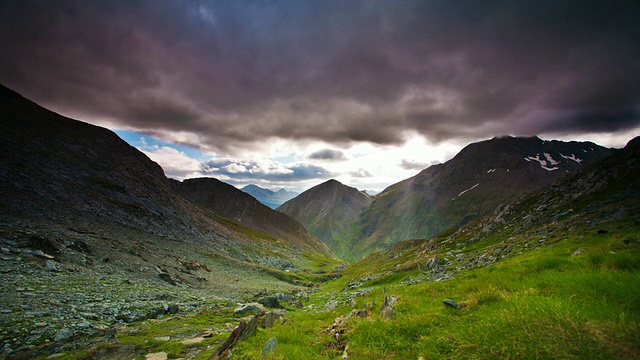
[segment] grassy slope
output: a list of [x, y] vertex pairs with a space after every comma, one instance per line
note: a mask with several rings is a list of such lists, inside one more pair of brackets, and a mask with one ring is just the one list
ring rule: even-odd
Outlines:
[[[371, 272], [371, 264], [359, 263], [349, 268], [343, 278], [328, 284], [308, 300], [312, 308], [288, 309], [287, 321], [267, 330], [259, 329], [257, 334], [239, 345], [233, 359], [259, 359], [263, 343], [272, 336], [278, 337], [279, 348], [266, 359], [341, 359], [345, 343], [349, 359], [501, 359], [570, 358], [633, 359], [640, 354], [640, 243], [637, 229], [625, 228], [602, 235], [595, 233], [575, 236], [504, 259], [491, 266], [460, 273], [454, 279], [407, 285], [406, 277], [417, 278], [422, 271], [416, 270], [394, 273], [363, 283], [358, 290], [344, 290], [347, 284]], [[224, 330], [199, 345], [182, 345], [179, 340], [196, 336], [206, 330], [219, 330], [236, 321], [228, 308], [212, 308], [199, 313], [160, 321], [137, 324], [115, 335], [120, 343], [136, 346], [140, 360], [146, 352], [166, 351], [172, 359], [196, 352], [196, 359], [206, 359], [229, 332]], [[370, 289], [364, 295], [355, 297], [355, 308], [368, 308], [372, 316], [348, 320], [340, 340], [324, 331], [339, 317], [351, 312], [350, 294], [363, 289]], [[377, 312], [383, 297], [383, 287], [398, 299], [393, 320], [382, 319]], [[463, 308], [455, 309], [445, 306], [441, 301], [446, 298], [455, 299]], [[332, 298], [341, 305], [330, 311], [324, 306]], [[170, 342], [154, 340], [157, 336], [171, 335], [174, 339]], [[581, 256], [570, 256], [578, 247], [587, 250]]]

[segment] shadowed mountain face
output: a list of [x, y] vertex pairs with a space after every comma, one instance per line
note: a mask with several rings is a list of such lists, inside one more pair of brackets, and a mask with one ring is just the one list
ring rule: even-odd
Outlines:
[[289, 215], [299, 221], [313, 234], [323, 241], [341, 259], [349, 261], [354, 260], [353, 256], [345, 245], [344, 240], [348, 237], [354, 223], [363, 209], [372, 202], [373, 197], [354, 188], [346, 186], [335, 180], [330, 180], [306, 191], [281, 206], [277, 210]]
[[273, 209], [277, 208], [285, 202], [293, 198], [299, 194], [292, 192], [286, 191], [285, 189], [281, 189], [275, 192], [268, 189], [262, 188], [258, 186], [252, 184], [246, 186], [241, 189], [242, 191], [251, 195], [263, 204]]
[[431, 166], [413, 177], [393, 185], [375, 197], [375, 201], [365, 209], [356, 223], [351, 236], [347, 243], [355, 256], [360, 257], [380, 248], [386, 247], [404, 239], [429, 237], [450, 227], [463, 225], [476, 218], [492, 213], [499, 205], [508, 203], [569, 173], [601, 159], [609, 154], [610, 150], [589, 142], [544, 141], [536, 137], [526, 138], [501, 137], [468, 145], [455, 157], [443, 164]]
[[289, 216], [274, 210], [264, 205], [250, 195], [230, 185], [213, 178], [200, 178], [198, 179], [190, 179], [180, 182], [173, 180], [172, 185], [176, 192], [195, 204], [223, 215], [244, 226], [264, 233], [274, 237], [286, 240], [298, 247], [317, 252], [329, 257], [333, 256], [328, 247], [312, 235], [298, 222]]
[[[160, 167], [109, 130], [70, 119], [51, 112], [27, 100], [9, 89], [0, 87], [0, 238], [10, 240], [11, 247], [45, 247], [56, 253], [57, 261], [68, 262], [68, 266], [80, 266], [98, 259], [111, 259], [105, 266], [112, 267], [114, 271], [155, 282], [164, 282], [156, 276], [159, 268], [179, 285], [218, 289], [218, 295], [241, 292], [243, 287], [258, 289], [264, 287], [247, 280], [244, 284], [218, 283], [234, 269], [241, 268], [247, 270], [254, 266], [288, 268], [309, 265], [317, 260], [333, 257], [325, 246], [296, 225], [295, 221], [265, 207], [242, 204], [244, 193], [227, 191], [223, 206], [217, 206], [212, 210], [199, 207], [176, 193]], [[182, 268], [186, 261], [207, 263], [220, 270], [198, 275]], [[267, 233], [258, 232], [232, 222], [228, 218]], [[272, 219], [273, 226], [266, 226]]]

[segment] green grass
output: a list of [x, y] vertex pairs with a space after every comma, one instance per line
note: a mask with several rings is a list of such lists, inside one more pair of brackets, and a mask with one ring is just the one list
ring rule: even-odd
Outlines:
[[[637, 245], [626, 245], [620, 240], [634, 234], [635, 230], [604, 236], [571, 237], [503, 260], [489, 267], [463, 272], [453, 279], [437, 283], [423, 283], [411, 286], [401, 284], [405, 276], [420, 273], [415, 271], [392, 274], [365, 284], [375, 289], [365, 296], [355, 298], [357, 308], [370, 307], [372, 315], [363, 319], [357, 318], [349, 321], [341, 341], [348, 346], [348, 359], [502, 359], [635, 359], [640, 355], [640, 252]], [[331, 312], [305, 310], [289, 314], [287, 323], [265, 331], [239, 345], [233, 357], [239, 359], [259, 359], [262, 345], [269, 337], [277, 336], [280, 346], [269, 359], [338, 359], [343, 354], [331, 335], [323, 332], [339, 315], [349, 314], [351, 307], [343, 305]], [[353, 266], [344, 273], [346, 278], [329, 283], [311, 301], [321, 307], [331, 293], [339, 299], [350, 274], [360, 276], [363, 272], [354, 270]], [[382, 301], [382, 286], [398, 298], [394, 320], [380, 319], [378, 308]], [[446, 298], [452, 298], [461, 305], [461, 310], [448, 307], [441, 302]], [[355, 267], [366, 267], [368, 272], [374, 271], [375, 265], [356, 263]], [[578, 248], [585, 248], [585, 254], [573, 257], [569, 256]]]

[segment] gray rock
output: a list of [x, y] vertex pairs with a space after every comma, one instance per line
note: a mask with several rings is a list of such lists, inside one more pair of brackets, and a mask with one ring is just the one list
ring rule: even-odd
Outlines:
[[456, 308], [460, 308], [459, 304], [458, 304], [454, 301], [450, 299], [447, 299], [443, 300], [443, 302], [445, 305], [458, 309]]
[[279, 300], [277, 296], [267, 296], [262, 298], [257, 302], [267, 307], [274, 308], [283, 308], [283, 307]]
[[282, 314], [276, 311], [272, 311], [265, 314], [265, 315], [261, 320], [260, 327], [265, 328], [272, 328], [276, 320], [282, 317]]
[[250, 303], [246, 304], [242, 304], [235, 309], [234, 310], [234, 314], [260, 314], [266, 312], [266, 308], [261, 304], [257, 303]]
[[65, 341], [66, 340], [73, 336], [73, 332], [69, 329], [67, 328], [63, 328], [60, 330], [55, 334], [54, 341], [59, 342]]
[[57, 271], [59, 270], [55, 262], [51, 260], [46, 260], [45, 263], [45, 269], [49, 271]]
[[329, 300], [325, 305], [328, 311], [329, 309], [329, 311], [333, 310], [338, 307], [339, 304], [338, 301], [334, 300]]
[[158, 274], [158, 277], [164, 281], [174, 286], [176, 286], [176, 284], [172, 278], [171, 278], [170, 274], [162, 272]]
[[261, 355], [261, 359], [263, 359], [269, 354], [276, 350], [278, 345], [278, 341], [276, 337], [271, 337], [273, 338], [268, 339], [263, 346]]

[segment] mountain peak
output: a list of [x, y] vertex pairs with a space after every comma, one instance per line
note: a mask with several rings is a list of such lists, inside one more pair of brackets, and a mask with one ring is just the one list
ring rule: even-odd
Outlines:
[[333, 252], [340, 258], [347, 261], [354, 260], [353, 256], [345, 245], [343, 240], [347, 237], [353, 224], [357, 219], [363, 208], [370, 204], [373, 198], [355, 188], [347, 186], [334, 179], [330, 180], [315, 186], [283, 204], [277, 210], [289, 215], [304, 225], [307, 230], [328, 245]]

